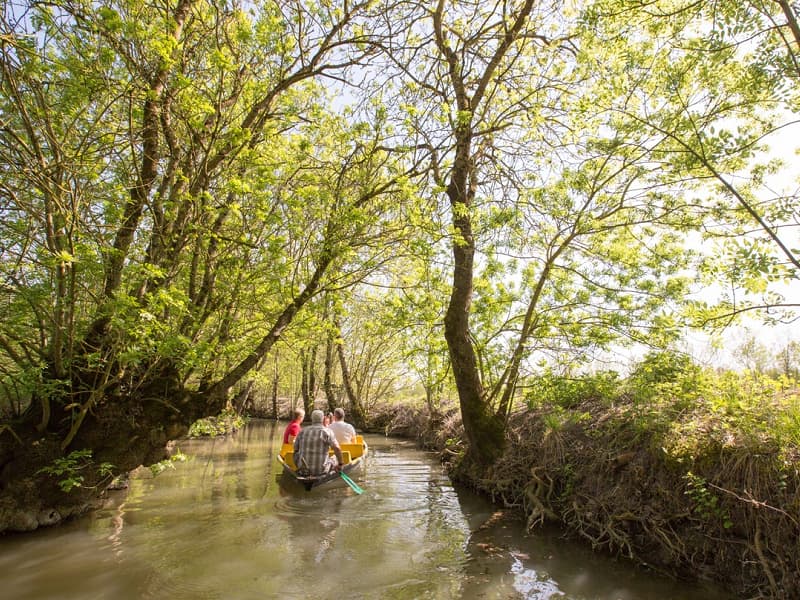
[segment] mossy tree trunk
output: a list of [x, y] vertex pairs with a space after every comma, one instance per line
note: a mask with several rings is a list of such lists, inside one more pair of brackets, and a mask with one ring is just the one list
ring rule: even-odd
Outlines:
[[[474, 147], [476, 132], [486, 125], [477, 122], [476, 117], [483, 103], [490, 101], [486, 94], [497, 76], [497, 71], [525, 25], [534, 5], [534, 0], [527, 0], [512, 14], [508, 16], [500, 39], [492, 41], [490, 54], [475, 60], [473, 64], [483, 65], [483, 71], [470, 72], [470, 66], [461, 59], [482, 49], [469, 47], [468, 42], [451, 35], [450, 27], [444, 23], [446, 2], [440, 0], [432, 16], [437, 50], [447, 65], [446, 97], [454, 99], [455, 118], [451, 120], [454, 140], [453, 163], [446, 181], [446, 193], [450, 206], [453, 229], [453, 272], [451, 293], [445, 317], [445, 334], [459, 398], [464, 431], [469, 445], [466, 461], [481, 465], [490, 464], [502, 451], [504, 445], [505, 415], [494, 413], [487, 399], [470, 330], [470, 312], [473, 294], [474, 264], [476, 245], [472, 223], [475, 198], [478, 186], [477, 155], [480, 151]], [[473, 41], [491, 33], [487, 28], [476, 35]]]

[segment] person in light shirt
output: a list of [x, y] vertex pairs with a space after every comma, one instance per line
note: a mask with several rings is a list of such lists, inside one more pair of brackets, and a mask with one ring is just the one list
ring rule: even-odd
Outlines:
[[344, 421], [345, 413], [342, 408], [338, 408], [334, 409], [333, 422], [327, 427], [334, 432], [338, 443], [356, 443], [356, 431], [352, 425]]

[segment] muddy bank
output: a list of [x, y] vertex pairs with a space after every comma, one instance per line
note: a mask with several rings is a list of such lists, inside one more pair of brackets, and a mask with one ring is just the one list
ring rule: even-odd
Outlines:
[[32, 423], [35, 419], [15, 423], [0, 436], [0, 534], [32, 531], [41, 527], [52, 526], [85, 514], [100, 504], [105, 491], [116, 479], [141, 465], [152, 465], [169, 457], [170, 441], [185, 435], [201, 410], [176, 402], [184, 410], [180, 411], [160, 400], [152, 398], [148, 400], [119, 399], [99, 405], [87, 418], [69, 448], [63, 448], [64, 428], [70, 422], [63, 418], [55, 419], [54, 431], [39, 432]]
[[584, 539], [596, 550], [622, 556], [649, 568], [681, 579], [714, 581], [742, 598], [800, 598], [800, 498], [796, 456], [785, 456], [773, 442], [753, 436], [731, 434], [723, 422], [705, 421], [700, 426], [692, 413], [663, 420], [643, 419], [637, 406], [588, 402], [566, 411], [560, 407], [547, 407], [516, 413], [511, 419], [505, 452], [487, 473], [475, 474], [458, 461], [463, 451], [458, 411], [451, 409], [433, 417], [434, 428], [430, 428], [427, 413], [399, 407], [385, 426], [386, 433], [416, 438], [422, 445], [439, 450], [450, 465], [453, 477], [492, 498], [498, 505], [520, 509], [532, 529], [546, 521], [558, 523], [574, 536]]

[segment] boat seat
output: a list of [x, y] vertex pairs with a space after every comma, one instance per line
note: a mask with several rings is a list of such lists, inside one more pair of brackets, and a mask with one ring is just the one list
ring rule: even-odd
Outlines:
[[349, 452], [353, 459], [362, 456], [363, 452], [363, 445], [359, 444], [340, 444], [340, 447], [343, 452]]
[[294, 453], [292, 452], [288, 452], [283, 455], [284, 460], [289, 467], [293, 470], [297, 470], [297, 468], [295, 464], [294, 463], [293, 457]]
[[[352, 462], [351, 461], [353, 457], [351, 452], [341, 447], [344, 445], [340, 446], [340, 447], [342, 451], [342, 459], [343, 464], [348, 464], [346, 463]], [[329, 449], [329, 456], [332, 456], [334, 453], [332, 449]]]
[[[285, 462], [291, 469], [296, 470], [297, 468], [294, 462], [293, 458], [294, 452], [287, 452], [283, 457]], [[347, 464], [351, 462], [351, 453], [348, 451], [342, 451], [343, 464]]]

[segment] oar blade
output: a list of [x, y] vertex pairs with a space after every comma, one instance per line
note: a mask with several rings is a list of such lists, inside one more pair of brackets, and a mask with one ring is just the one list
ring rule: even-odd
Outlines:
[[362, 494], [364, 490], [359, 486], [348, 476], [344, 472], [340, 472], [341, 477], [347, 484], [350, 487], [358, 494]]

